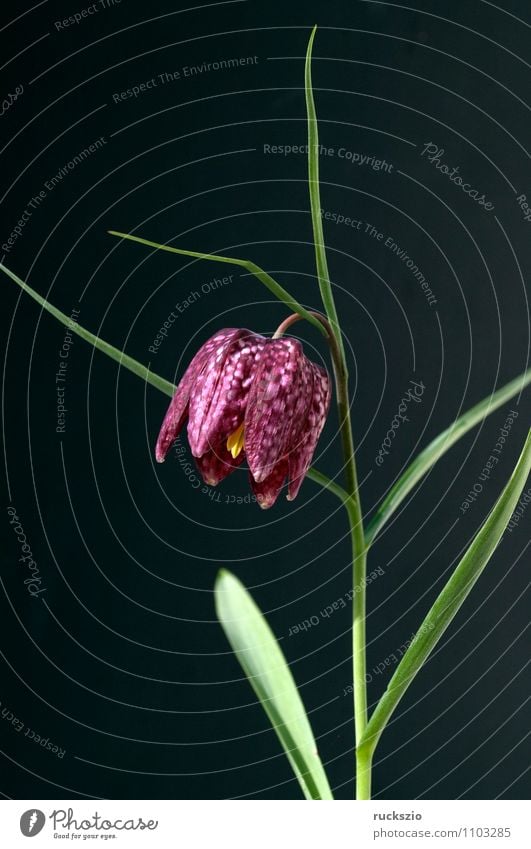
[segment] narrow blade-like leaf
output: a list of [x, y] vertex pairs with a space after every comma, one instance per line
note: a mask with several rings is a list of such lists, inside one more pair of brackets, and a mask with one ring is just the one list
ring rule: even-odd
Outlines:
[[262, 282], [277, 298], [288, 306], [291, 311], [295, 312], [308, 321], [324, 335], [326, 335], [326, 331], [322, 324], [314, 316], [292, 297], [290, 293], [286, 290], [265, 271], [251, 261], [176, 248], [117, 231], [107, 231], [112, 235], [160, 250], [191, 257], [236, 265], [244, 268]]
[[469, 410], [438, 436], [420, 453], [390, 490], [366, 528], [366, 541], [369, 546], [383, 526], [416, 484], [443, 455], [464, 435], [476, 425], [514, 396], [520, 393], [531, 381], [531, 369], [519, 376]]
[[84, 328], [51, 304], [23, 281], [13, 272], [0, 263], [0, 270], [10, 277], [20, 288], [28, 294], [40, 305], [66, 327], [125, 368], [129, 370], [171, 398], [176, 390], [174, 384], [153, 373], [148, 368]]
[[531, 470], [531, 435], [530, 431], [514, 472], [489, 515], [425, 618], [415, 637], [400, 662], [385, 692], [372, 715], [360, 742], [360, 748], [374, 749], [383, 730], [404, 693], [447, 628], [450, 624], [493, 554], [514, 511]]
[[308, 42], [305, 65], [305, 90], [307, 117], [308, 145], [308, 181], [317, 273], [321, 295], [327, 316], [331, 324], [341, 352], [343, 363], [347, 363], [334, 299], [329, 276], [321, 213], [319, 173], [319, 144], [318, 125], [313, 93], [311, 65], [313, 44], [317, 27], [314, 25]]
[[338, 497], [347, 508], [349, 507], [352, 500], [344, 488], [312, 466], [307, 471], [306, 476], [322, 487], [329, 490]]
[[266, 713], [284, 749], [306, 799], [329, 800], [333, 798], [317, 749], [309, 722], [290, 670], [276, 639], [261, 612], [239, 580], [229, 572], [222, 570], [218, 576], [215, 588], [216, 611], [224, 631], [247, 677]]

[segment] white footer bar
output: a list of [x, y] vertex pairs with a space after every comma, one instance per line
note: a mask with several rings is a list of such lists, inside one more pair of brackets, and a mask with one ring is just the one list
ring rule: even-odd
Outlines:
[[80, 845], [128, 847], [161, 847], [205, 849], [309, 849], [330, 847], [334, 841], [339, 849], [365, 849], [369, 847], [465, 847], [495, 847], [503, 849], [528, 849], [531, 845], [528, 815], [529, 803], [525, 801], [423, 801], [356, 802], [348, 801], [309, 804], [302, 801], [177, 801], [165, 800], [65, 801], [9, 800], [0, 803], [0, 833], [4, 847]]

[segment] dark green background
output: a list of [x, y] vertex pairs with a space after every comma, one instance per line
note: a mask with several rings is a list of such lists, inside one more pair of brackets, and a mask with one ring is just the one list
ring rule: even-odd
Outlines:
[[[219, 3], [180, 12], [173, 3], [124, 1], [61, 32], [53, 23], [90, 5], [46, 2], [2, 30], [2, 98], [22, 83], [25, 92], [2, 118], [2, 243], [9, 235], [32, 195], [78, 152], [103, 135], [106, 145], [72, 171], [44, 200], [4, 262], [67, 313], [79, 305], [81, 323], [169, 379], [178, 378], [195, 349], [220, 326], [243, 326], [270, 334], [286, 314], [257, 281], [228, 266], [195, 262], [116, 241], [105, 233], [109, 227], [190, 248], [250, 258], [273, 273], [304, 303], [318, 309], [304, 155], [264, 155], [263, 144], [305, 144], [303, 58], [310, 27], [317, 21], [314, 78], [322, 144], [381, 158], [394, 165], [391, 174], [352, 164], [337, 156], [321, 158], [323, 208], [371, 223], [402, 246], [430, 282], [438, 303], [431, 308], [409, 269], [387, 249], [363, 232], [330, 222], [325, 228], [332, 277], [349, 350], [354, 422], [364, 509], [369, 515], [411, 458], [462, 411], [525, 369], [529, 350], [529, 230], [515, 199], [529, 188], [528, 34], [526, 2], [416, 3], [423, 11], [392, 3]], [[16, 506], [48, 590], [38, 599], [29, 598], [6, 511], [0, 526], [2, 549], [0, 702], [24, 723], [67, 750], [61, 761], [1, 721], [1, 793], [12, 798], [298, 798], [301, 791], [214, 617], [212, 588], [218, 567], [228, 565], [250, 588], [279, 638], [298, 682], [337, 798], [353, 796], [353, 747], [350, 642], [348, 606], [304, 633], [289, 637], [289, 629], [346, 594], [351, 584], [346, 519], [336, 500], [307, 481], [294, 505], [282, 498], [268, 514], [251, 504], [226, 504], [224, 498], [248, 493], [246, 473], [238, 473], [219, 487], [219, 502], [195, 489], [175, 458], [155, 469], [152, 449], [168, 400], [77, 339], [68, 360], [66, 433], [56, 434], [55, 376], [65, 330], [2, 277], [4, 502]], [[375, 798], [524, 798], [529, 794], [527, 601], [529, 514], [503, 542], [444, 639], [403, 700], [377, 751], [374, 786]], [[500, 410], [454, 448], [429, 474], [373, 547], [368, 568], [385, 571], [368, 589], [369, 670], [384, 662], [408, 640], [496, 498], [519, 454], [529, 423], [529, 394]], [[112, 95], [165, 72], [229, 58], [253, 56], [256, 64], [180, 79], [116, 104]], [[495, 204], [492, 214], [479, 207], [419, 154], [428, 141], [444, 149], [444, 158]], [[458, 507], [477, 480], [511, 408], [519, 411], [497, 468], [473, 507], [463, 516]], [[373, 461], [412, 378], [426, 385], [421, 404], [413, 405], [381, 469]], [[195, 300], [180, 317], [155, 356], [147, 350], [175, 303], [232, 271], [233, 282]], [[341, 461], [333, 410], [318, 448], [317, 467], [335, 476]], [[315, 359], [327, 357], [317, 333], [299, 324], [295, 329]], [[373, 705], [392, 673], [392, 664], [368, 686]], [[25, 10], [9, 1], [1, 12], [6, 25]]]

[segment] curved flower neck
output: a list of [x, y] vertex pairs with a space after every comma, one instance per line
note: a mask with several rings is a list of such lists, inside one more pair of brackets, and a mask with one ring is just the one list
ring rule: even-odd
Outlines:
[[[342, 358], [338, 342], [331, 325], [327, 318], [320, 313], [310, 310], [310, 314], [320, 322], [324, 327], [327, 333], [327, 339], [330, 349], [336, 377], [346, 372], [346, 366]], [[294, 313], [289, 316], [279, 325], [272, 338], [275, 339], [281, 338], [288, 329], [295, 323], [303, 318], [299, 313]]]

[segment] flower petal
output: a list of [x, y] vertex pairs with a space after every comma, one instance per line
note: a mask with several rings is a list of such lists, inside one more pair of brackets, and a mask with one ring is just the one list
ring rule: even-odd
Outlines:
[[276, 340], [268, 340], [256, 369], [245, 412], [245, 450], [249, 467], [256, 482], [264, 481], [272, 472], [277, 463], [287, 455], [292, 445], [296, 445], [308, 414], [312, 398], [313, 374], [310, 361], [303, 355], [301, 342], [291, 338], [283, 338]]
[[241, 333], [239, 330], [230, 328], [218, 332], [204, 343], [192, 359], [176, 389], [176, 391], [165, 415], [157, 441], [155, 452], [157, 462], [163, 462], [172, 444], [182, 427], [188, 415], [188, 407], [192, 387], [199, 377], [206, 363], [210, 359], [217, 348], [230, 343], [235, 334]]
[[251, 489], [256, 496], [257, 502], [262, 509], [269, 509], [276, 501], [284, 483], [288, 472], [288, 462], [285, 457], [277, 464], [269, 475], [265, 479], [260, 482], [256, 481], [251, 473], [249, 475]]
[[215, 486], [237, 468], [242, 462], [245, 456], [242, 451], [236, 458], [232, 457], [231, 452], [226, 449], [225, 441], [218, 445], [216, 449], [210, 449], [200, 457], [195, 458], [196, 465], [205, 483], [211, 486]]
[[211, 356], [192, 388], [190, 398], [188, 436], [192, 453], [195, 457], [199, 457], [228, 438], [242, 423], [248, 395], [258, 361], [267, 339], [242, 328], [215, 352], [215, 356]]
[[311, 463], [318, 440], [324, 425], [330, 404], [331, 392], [330, 378], [327, 371], [314, 363], [310, 363], [313, 371], [313, 390], [311, 403], [307, 418], [301, 436], [301, 440], [298, 445], [293, 447], [289, 455], [289, 475], [288, 500], [293, 500], [297, 495], [303, 480]]

